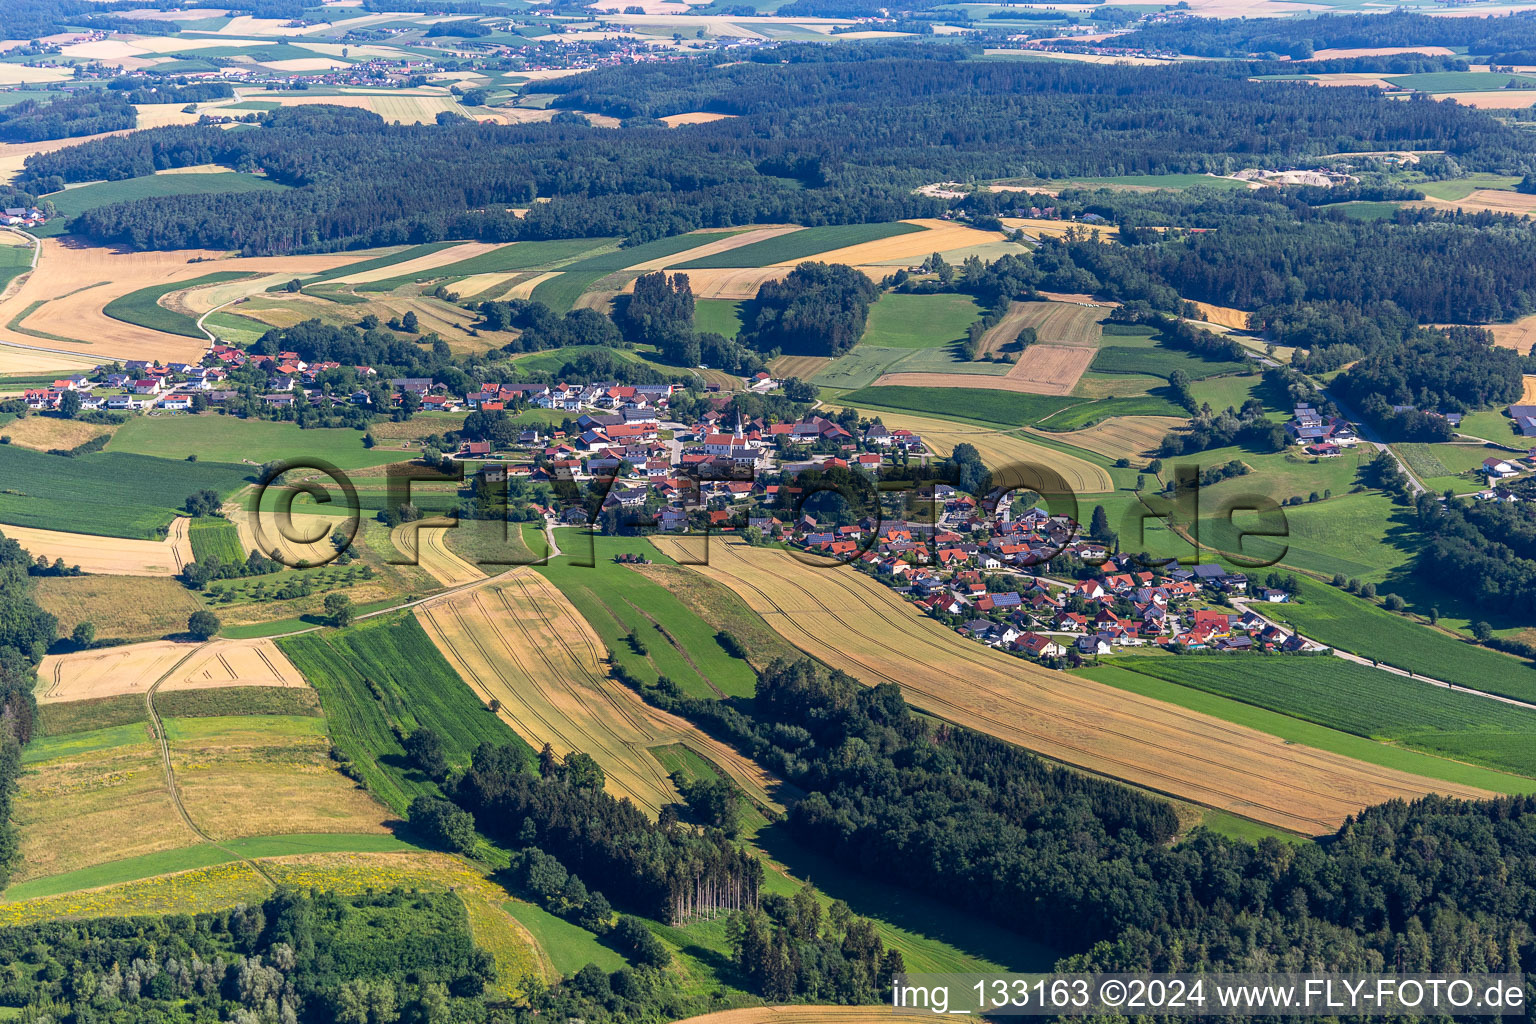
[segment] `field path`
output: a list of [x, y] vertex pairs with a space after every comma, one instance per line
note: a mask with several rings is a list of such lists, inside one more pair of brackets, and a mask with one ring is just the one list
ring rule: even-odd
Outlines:
[[[1484, 799], [1485, 791], [1421, 778], [1280, 740], [1274, 736], [1035, 666], [965, 639], [918, 613], [884, 586], [850, 569], [816, 570], [779, 551], [718, 542], [711, 545], [708, 567], [690, 567], [730, 587], [761, 613], [770, 626], [802, 650], [871, 684], [896, 681], [919, 708], [1065, 763], [1304, 834], [1328, 834], [1361, 808], [1392, 799], [1415, 799], [1429, 792]], [[654, 539], [664, 553], [679, 554], [676, 538]]]
[[167, 788], [175, 809], [186, 826], [204, 842], [245, 863], [273, 887], [277, 888], [277, 882], [259, 863], [217, 842], [193, 821], [182, 800], [176, 781], [167, 732], [154, 702], [154, 695], [161, 685], [206, 645], [198, 644], [150, 686], [145, 695], [145, 703], [150, 722], [150, 728], [161, 756]]

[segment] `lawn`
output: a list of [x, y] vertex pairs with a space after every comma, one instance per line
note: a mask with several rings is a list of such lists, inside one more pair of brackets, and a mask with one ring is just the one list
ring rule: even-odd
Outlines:
[[1247, 360], [1205, 359], [1193, 353], [1164, 346], [1155, 334], [1127, 334], [1106, 331], [1099, 351], [1090, 367], [1093, 372], [1123, 374], [1143, 374], [1166, 378], [1176, 369], [1181, 369], [1193, 380], [1231, 373], [1244, 373], [1252, 368]]
[[70, 219], [88, 210], [114, 203], [126, 202], [149, 197], [280, 190], [288, 187], [263, 177], [245, 173], [218, 172], [159, 175], [150, 175], [84, 185], [48, 195], [60, 214], [32, 233], [42, 236], [55, 236], [65, 233]]
[[1387, 496], [1373, 491], [1337, 495], [1327, 500], [1283, 509], [1287, 535], [1278, 538], [1240, 537], [1241, 531], [1261, 527], [1260, 517], [1251, 513], [1202, 519], [1200, 541], [1227, 554], [1240, 555], [1251, 561], [1280, 560], [1284, 564], [1328, 576], [1339, 573], [1376, 584], [1409, 560], [1409, 553], [1391, 542], [1388, 538], [1408, 528], [1394, 518], [1404, 515]]
[[207, 488], [226, 496], [245, 483], [255, 468], [210, 461], [187, 463], [116, 451], [73, 457], [54, 456], [13, 445], [0, 446], [0, 522], [46, 529], [139, 539], [159, 537], [187, 496]]
[[678, 265], [675, 270], [723, 268], [745, 268], [764, 267], [801, 260], [839, 248], [923, 230], [920, 226], [896, 222], [890, 223], [838, 225], [806, 228]]
[[1036, 425], [1045, 430], [1070, 431], [1090, 426], [1110, 417], [1147, 415], [1180, 417], [1188, 415], [1186, 409], [1172, 401], [1170, 388], [1160, 387], [1147, 394], [1107, 398], [1090, 401], [1069, 399], [1054, 399], [1072, 404], [1039, 420]]
[[1406, 772], [1430, 779], [1485, 788], [1495, 792], [1536, 793], [1536, 782], [1517, 776], [1375, 741], [1211, 693], [1160, 679], [1129, 668], [1130, 658], [1111, 664], [1078, 670], [1077, 674], [1101, 683], [1264, 732], [1287, 741], [1347, 756], [1359, 761]]
[[[2, 290], [16, 277], [30, 269], [33, 251], [30, 245], [20, 245], [0, 244], [0, 290]], [[5, 241], [16, 236], [5, 235]]]
[[893, 293], [882, 296], [870, 309], [867, 326], [859, 344], [898, 349], [926, 349], [944, 346], [965, 340], [967, 329], [981, 314], [981, 307], [969, 296], [953, 294], [912, 295]]
[[153, 416], [133, 416], [115, 435], [107, 451], [132, 453], [169, 459], [185, 460], [189, 455], [197, 455], [200, 461], [236, 463], [245, 460], [258, 465], [271, 460], [307, 457], [324, 459], [343, 470], [377, 466], [408, 459], [409, 454], [380, 447], [368, 450], [363, 444], [364, 433], [350, 428], [301, 428], [294, 423], [244, 419], [234, 416], [210, 413], [197, 415]]
[[1487, 446], [1471, 444], [1434, 444], [1400, 443], [1392, 446], [1394, 450], [1408, 465], [1410, 469], [1430, 491], [1440, 492], [1448, 488], [1462, 494], [1482, 489], [1484, 480], [1481, 474], [1470, 477], [1462, 474], [1475, 470], [1480, 470], [1483, 460], [1489, 457], [1505, 458], [1509, 453]]
[[742, 314], [743, 300], [711, 299], [700, 299], [695, 302], [695, 328], [698, 333], [717, 333], [729, 338], [735, 338], [743, 327]]
[[[538, 569], [567, 597], [607, 645], [614, 661], [648, 684], [665, 674], [689, 694], [697, 697], [748, 696], [754, 692], [756, 675], [746, 662], [729, 654], [715, 637], [715, 631], [671, 592], [640, 573], [612, 560], [620, 552], [639, 552], [659, 564], [673, 564], [644, 538], [603, 537], [573, 530], [560, 530], [556, 536], [565, 555]], [[541, 537], [528, 537], [530, 550], [544, 550]], [[629, 641], [630, 634], [640, 639], [641, 648]]]
[[1266, 606], [1266, 614], [1286, 622], [1310, 638], [1386, 664], [1464, 686], [1527, 701], [1536, 701], [1536, 669], [1530, 663], [1464, 642], [1432, 628], [1414, 622], [1326, 584], [1303, 579], [1299, 602]]
[[[842, 401], [853, 405], [926, 414], [959, 421], [1012, 428], [1035, 424], [1067, 407], [1089, 404], [1070, 397], [1042, 396], [1005, 391], [964, 388], [933, 388], [902, 386], [868, 386], [842, 396]], [[1068, 425], [1052, 424], [1060, 429], [1074, 429]]]
[[813, 382], [824, 387], [852, 389], [869, 388], [881, 375], [894, 371], [898, 363], [915, 354], [912, 349], [883, 348], [865, 343], [859, 343], [846, 353], [825, 366], [811, 378]]
[[608, 973], [629, 966], [623, 956], [604, 944], [591, 932], [552, 914], [535, 904], [519, 901], [509, 901], [502, 904], [503, 909], [529, 931], [557, 971], [563, 976], [572, 975], [589, 963], [594, 963]]
[[1536, 734], [1536, 712], [1463, 692], [1451, 691], [1330, 656], [1260, 656], [1192, 655], [1180, 657], [1129, 658], [1120, 663], [1127, 669], [1370, 739], [1394, 742], [1536, 779], [1536, 748], [1530, 741]]
[[370, 793], [401, 814], [416, 795], [437, 795], [438, 786], [408, 761], [395, 730], [407, 735], [418, 727], [430, 727], [442, 739], [449, 762], [465, 764], [479, 743], [519, 747], [531, 757], [528, 746], [477, 698], [443, 658], [411, 615], [385, 616], [342, 630], [279, 639], [278, 645], [319, 693], [333, 741], [349, 758]]
[[159, 300], [169, 293], [251, 277], [249, 273], [229, 271], [214, 273], [190, 280], [149, 286], [112, 299], [103, 308], [102, 312], [114, 319], [153, 330], [200, 339], [206, 337], [193, 317], [162, 306]]
[[1531, 440], [1522, 436], [1516, 431], [1513, 420], [1505, 414], [1505, 408], [1495, 410], [1479, 411], [1465, 414], [1458, 432], [1524, 450], [1531, 446]]

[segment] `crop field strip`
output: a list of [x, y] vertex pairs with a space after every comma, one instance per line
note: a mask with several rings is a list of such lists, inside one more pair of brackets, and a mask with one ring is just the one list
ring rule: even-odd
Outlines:
[[[1440, 792], [1462, 796], [1483, 796], [1484, 791], [1438, 783], [1304, 747], [1284, 744], [1268, 735], [1100, 686], [1089, 686], [967, 641], [914, 611], [883, 586], [849, 569], [819, 571], [797, 563], [784, 553], [717, 542], [710, 544], [709, 565], [697, 570], [720, 580], [761, 611], [771, 626], [804, 651], [869, 683], [896, 681], [920, 708], [1066, 763], [1304, 834], [1328, 833], [1362, 807], [1388, 799]], [[659, 538], [654, 543], [669, 554], [677, 550], [677, 539]], [[902, 623], [898, 650], [892, 650], [892, 624]]]
[[549, 742], [561, 753], [577, 749], [593, 755], [606, 772], [615, 795], [626, 796], [653, 815], [676, 795], [666, 772], [648, 751], [652, 747], [683, 741], [716, 762], [759, 803], [771, 804], [766, 777], [751, 763], [674, 716], [647, 706], [638, 696], [609, 677], [603, 665], [604, 643], [557, 589], [540, 575], [525, 571], [510, 575], [504, 582], [422, 606], [417, 613], [439, 650], [464, 680], [489, 699], [501, 700], [501, 714], [533, 747]]
[[214, 640], [193, 651], [184, 642], [162, 641], [101, 648], [47, 656], [39, 666], [38, 703], [44, 705], [128, 694], [142, 695], [174, 668], [175, 673], [160, 684], [159, 693], [222, 687], [305, 687], [304, 678], [269, 640]]
[[725, 251], [671, 265], [671, 270], [682, 271], [713, 269], [782, 267], [848, 247], [901, 235], [924, 231], [923, 226], [903, 223], [860, 224], [802, 228]]
[[1368, 738], [1394, 742], [1536, 779], [1536, 753], [1529, 740], [1536, 732], [1536, 711], [1441, 688], [1328, 656], [1247, 659], [1200, 655], [1174, 658], [1132, 658], [1117, 663], [1120, 667]]
[[437, 787], [417, 771], [399, 767], [407, 762], [394, 728], [407, 734], [420, 725], [433, 729], [442, 739], [451, 759], [465, 762], [481, 742], [526, 747], [516, 733], [482, 703], [451, 667], [411, 615], [381, 616], [345, 630], [286, 637], [276, 643], [319, 694], [333, 742], [348, 755], [369, 791], [398, 814], [404, 814], [413, 797], [438, 794]]
[[1091, 427], [1073, 431], [1052, 432], [1033, 427], [1024, 428], [1027, 433], [1062, 442], [1111, 459], [1125, 458], [1145, 464], [1156, 452], [1164, 436], [1187, 424], [1187, 418], [1161, 416], [1116, 416], [1104, 420]]

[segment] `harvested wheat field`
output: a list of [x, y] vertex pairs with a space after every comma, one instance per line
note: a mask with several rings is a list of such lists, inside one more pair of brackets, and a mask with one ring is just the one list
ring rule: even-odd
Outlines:
[[10, 345], [0, 344], [0, 376], [27, 375], [42, 373], [57, 373], [61, 375], [92, 370], [101, 360], [41, 350], [30, 350]]
[[607, 774], [608, 790], [654, 815], [678, 797], [665, 769], [649, 752], [650, 747], [682, 742], [709, 758], [759, 803], [772, 806], [767, 775], [733, 750], [708, 737], [683, 720], [649, 706], [634, 693], [607, 675], [603, 642], [555, 586], [533, 571], [521, 570], [499, 583], [422, 605], [417, 618], [449, 663], [486, 700], [500, 700], [500, 716], [536, 749], [547, 742], [560, 754], [579, 749], [594, 756]]
[[[860, 1006], [829, 1006], [795, 1005], [791, 1006], [766, 1006], [720, 1011], [687, 1019], [678, 1024], [891, 1024], [896, 1021], [911, 1021], [914, 1011], [899, 1011], [892, 1007], [882, 1005]], [[973, 1022], [980, 1019], [969, 1015], [947, 1014], [944, 1019]]]
[[445, 587], [455, 587], [486, 578], [487, 574], [474, 564], [449, 549], [446, 543], [449, 530], [459, 528], [449, 525], [456, 521], [445, 517], [430, 517], [415, 522], [403, 524], [392, 531], [391, 539], [396, 548]]
[[[900, 261], [920, 261], [934, 252], [960, 250], [979, 245], [991, 245], [1006, 239], [1000, 232], [984, 231], [950, 221], [931, 219], [915, 219], [902, 222], [926, 229], [831, 250], [804, 258], [822, 262], [860, 267]], [[778, 265], [791, 268], [804, 260], [798, 258]]]
[[1429, 56], [1450, 56], [1454, 51], [1442, 46], [1409, 46], [1403, 47], [1326, 48], [1316, 50], [1308, 60], [1317, 61], [1354, 57], [1387, 56], [1411, 53]]
[[1528, 216], [1536, 214], [1536, 195], [1520, 193], [1508, 190], [1477, 189], [1461, 200], [1448, 200], [1431, 197], [1407, 205], [1447, 210], [1456, 210], [1470, 212], [1489, 212]]
[[[1091, 348], [1099, 344], [1102, 334], [1102, 322], [1112, 311], [1111, 307], [1071, 301], [1023, 302], [1022, 321], [1017, 328], [1032, 327], [1036, 330], [1038, 344], [1071, 346]], [[1008, 317], [1014, 316], [1011, 308]]]
[[[465, 260], [502, 247], [496, 243], [464, 242], [409, 260], [334, 278], [331, 284], [360, 284], [419, 274]], [[362, 262], [350, 256], [347, 262]]]
[[192, 845], [200, 841], [179, 816], [167, 790], [162, 758], [144, 723], [123, 728], [117, 742], [97, 749], [61, 750], [56, 755], [29, 764], [21, 779], [13, 818], [19, 827], [22, 861], [13, 882], [63, 873], [96, 864]]
[[[139, 289], [197, 278], [216, 272], [247, 272], [258, 275], [315, 273], [349, 262], [353, 256], [343, 253], [279, 257], [221, 258], [224, 254], [209, 250], [184, 250], [165, 252], [134, 252], [84, 246], [54, 238], [43, 238], [38, 268], [17, 291], [0, 303], [0, 325], [16, 322], [30, 330], [50, 335], [46, 346], [72, 350], [77, 346], [81, 356], [105, 362], [111, 359], [154, 359], [199, 363], [205, 350], [205, 340], [164, 333], [107, 317], [102, 308], [112, 300]], [[0, 328], [0, 340], [22, 345], [39, 344], [36, 337]]]
[[1536, 375], [1525, 374], [1522, 378], [1523, 391], [1521, 401], [1524, 404], [1536, 403]]
[[84, 572], [97, 575], [174, 576], [194, 560], [188, 534], [189, 519], [178, 517], [171, 522], [166, 541], [137, 540], [39, 529], [0, 524], [0, 534], [17, 541], [35, 557], [44, 556], [51, 562], [62, 557], [67, 566], [79, 566]]
[[202, 644], [161, 641], [94, 649], [46, 657], [38, 668], [40, 705], [146, 692], [157, 680], [163, 680], [161, 691], [257, 686], [274, 687], [306, 687], [305, 680], [269, 639], [217, 640]]
[[388, 810], [337, 771], [329, 758], [330, 742], [323, 717], [254, 716], [166, 719], [165, 728], [177, 789], [190, 820], [216, 841], [252, 836], [310, 833], [383, 833]]
[[1154, 453], [1167, 433], [1188, 424], [1186, 418], [1158, 416], [1125, 416], [1109, 418], [1089, 428], [1065, 432], [1048, 432], [1026, 427], [1027, 432], [1060, 441], [1112, 459], [1127, 458], [1134, 462], [1146, 463]]
[[[276, 512], [271, 508], [265, 508], [260, 516], [232, 504], [225, 504], [224, 515], [236, 525], [242, 551], [259, 551], [290, 566], [297, 566], [301, 560], [313, 565], [328, 564], [336, 556], [336, 549], [329, 539], [333, 532], [350, 522], [349, 518], [315, 513], [295, 512], [291, 514], [291, 530], [285, 530], [280, 526]], [[302, 496], [294, 504], [303, 504]]]
[[[783, 279], [792, 270], [791, 265], [759, 268], [693, 269], [685, 271], [689, 279], [691, 288], [696, 299], [707, 299], [712, 298], [738, 300], [755, 298], [760, 287], [766, 281]], [[622, 293], [633, 293], [633, 281], [625, 285]]]
[[1230, 307], [1219, 306], [1208, 303], [1197, 301], [1193, 303], [1208, 323], [1232, 329], [1245, 331], [1249, 329], [1249, 312]]
[[[809, 568], [785, 552], [729, 542], [711, 544], [709, 566], [693, 568], [730, 587], [762, 613], [767, 623], [802, 650], [871, 684], [898, 682], [916, 707], [1080, 768], [1301, 833], [1315, 835], [1334, 831], [1350, 813], [1392, 799], [1413, 799], [1433, 791], [1468, 798], [1487, 797], [1483, 791], [1408, 775], [1284, 741], [1273, 736], [1028, 663], [970, 641], [917, 612], [885, 586], [853, 570]], [[657, 537], [654, 543], [667, 554], [679, 554], [678, 539]]]
[[659, 119], [671, 127], [676, 127], [683, 125], [702, 124], [729, 118], [736, 116], [729, 114], [699, 111], [664, 116]]
[[977, 346], [976, 358], [981, 359], [1005, 349], [1015, 341], [1024, 327], [1031, 326], [1030, 321], [1033, 303], [1015, 301], [1010, 304], [1008, 311], [1000, 321], [983, 334]]
[[1076, 494], [1104, 493], [1114, 490], [1113, 480], [1103, 468], [1073, 455], [1040, 445], [1021, 435], [957, 422], [901, 413], [858, 408], [859, 415], [879, 419], [887, 428], [912, 430], [920, 435], [928, 448], [940, 457], [947, 457], [958, 443], [972, 444], [988, 468], [995, 470], [1008, 466], [1031, 464], [1046, 467], [1059, 473]]
[[1112, 240], [1119, 238], [1118, 228], [1111, 224], [1084, 224], [1072, 221], [1041, 219], [1004, 217], [999, 219], [1007, 228], [1017, 230], [1022, 229], [1026, 235], [1034, 238], [1045, 237], [1060, 237], [1066, 234], [1068, 230], [1074, 230], [1080, 234], [1097, 233], [1101, 239]]
[[779, 356], [768, 364], [770, 373], [780, 379], [794, 377], [804, 380], [809, 380], [833, 361], [830, 357], [793, 355], [789, 356]]
[[1462, 105], [1482, 109], [1515, 109], [1531, 107], [1536, 104], [1536, 90], [1526, 89], [1503, 89], [1496, 91], [1434, 94], [1435, 101], [1453, 100]]
[[1488, 330], [1493, 336], [1495, 344], [1500, 347], [1510, 348], [1522, 353], [1529, 353], [1536, 342], [1536, 314], [1509, 323], [1484, 325], [1484, 329]]

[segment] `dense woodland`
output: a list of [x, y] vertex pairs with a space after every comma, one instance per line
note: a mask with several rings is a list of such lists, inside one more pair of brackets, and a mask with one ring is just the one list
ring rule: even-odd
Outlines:
[[[210, 126], [167, 127], [98, 141], [30, 159], [22, 181], [114, 179], [207, 162], [264, 171], [291, 191], [155, 197], [100, 207], [76, 218], [73, 228], [96, 239], [146, 248], [212, 247], [271, 253], [461, 238], [503, 240], [619, 235], [641, 240], [695, 228], [760, 223], [849, 223], [937, 215], [948, 204], [912, 193], [922, 183], [945, 179], [1218, 171], [1293, 163], [1323, 153], [1407, 148], [1444, 150], [1465, 169], [1524, 169], [1536, 141], [1477, 110], [1443, 103], [1394, 101], [1363, 90], [1322, 90], [1289, 83], [1255, 83], [1219, 64], [1134, 68], [1047, 62], [975, 62], [963, 46], [851, 45], [836, 47], [781, 47], [728, 67], [704, 62], [629, 65], [551, 81], [559, 105], [635, 119], [701, 109], [739, 116], [679, 131], [640, 121], [617, 132], [578, 124], [395, 126], [366, 111], [315, 106], [264, 114], [260, 131], [226, 132]], [[549, 198], [520, 219], [506, 209], [529, 206], [534, 197]]]
[[0, 1006], [49, 1006], [47, 1020], [188, 1022], [225, 1020], [319, 1024], [381, 1024], [486, 1020], [483, 990], [496, 976], [492, 957], [475, 947], [464, 907], [453, 894], [387, 891], [349, 896], [279, 889], [259, 905], [201, 914], [54, 922], [0, 929], [0, 963], [7, 965], [0, 987]]
[[1422, 495], [1417, 501], [1417, 524], [1423, 538], [1414, 565], [1415, 574], [1432, 587], [1459, 597], [1490, 613], [1527, 620], [1536, 610], [1536, 507], [1528, 502], [1513, 503], [1449, 501], [1443, 504], [1433, 495]]
[[839, 264], [807, 262], [799, 264], [782, 280], [763, 282], [743, 326], [740, 339], [763, 353], [782, 352], [836, 357], [852, 348], [864, 334], [870, 304], [880, 295], [880, 288], [859, 270]]
[[62, 95], [52, 101], [28, 100], [0, 109], [0, 142], [30, 142], [68, 138], [132, 128], [136, 122], [136, 113], [128, 98], [117, 92], [94, 90]]
[[1141, 26], [1116, 39], [1116, 45], [1210, 57], [1242, 57], [1269, 53], [1304, 59], [1312, 56], [1314, 49], [1402, 47], [1414, 46], [1464, 48], [1471, 56], [1492, 58], [1493, 63], [1527, 63], [1527, 56], [1536, 52], [1536, 17], [1529, 10], [1502, 17], [1447, 18], [1399, 11], [1380, 17], [1370, 14], [1326, 14], [1313, 18], [1249, 18], [1239, 19], [1189, 18]]

